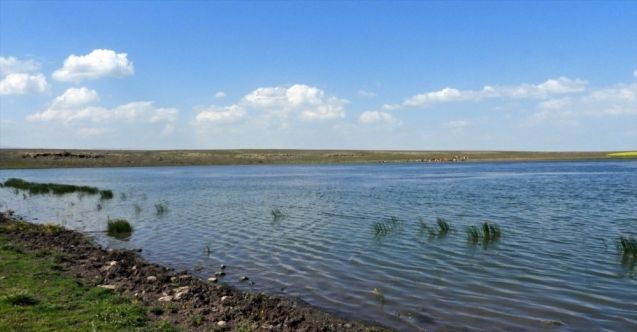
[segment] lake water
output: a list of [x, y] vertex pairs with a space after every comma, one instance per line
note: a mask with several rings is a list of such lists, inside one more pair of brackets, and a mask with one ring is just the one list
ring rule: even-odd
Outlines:
[[[222, 263], [228, 266], [224, 281], [243, 289], [295, 296], [326, 310], [357, 319], [372, 320], [400, 330], [474, 330], [637, 331], [637, 279], [634, 268], [622, 264], [615, 242], [620, 234], [637, 234], [637, 161], [612, 162], [573, 162], [416, 164], [236, 166], [26, 170], [0, 170], [0, 180], [17, 177], [32, 181], [80, 184], [114, 190], [115, 199], [100, 204], [97, 197], [61, 196], [24, 196], [6, 188], [0, 189], [0, 205], [37, 222], [58, 222], [70, 228], [91, 232], [99, 243], [112, 247], [143, 248], [142, 255], [151, 261], [179, 269], [186, 269], [205, 279]], [[487, 247], [468, 244], [465, 228], [487, 220], [500, 224], [502, 231], [501, 241]], [[108, 217], [129, 219], [136, 230], [127, 241], [114, 240], [102, 234]], [[420, 232], [420, 218], [433, 226], [437, 217], [448, 219], [454, 229], [447, 237], [438, 239]], [[373, 225], [393, 217], [401, 220], [387, 236], [375, 236]], [[170, 212], [157, 217], [154, 204], [165, 201]], [[279, 209], [285, 217], [273, 221], [272, 209]], [[254, 284], [238, 281], [240, 275], [247, 275]]]

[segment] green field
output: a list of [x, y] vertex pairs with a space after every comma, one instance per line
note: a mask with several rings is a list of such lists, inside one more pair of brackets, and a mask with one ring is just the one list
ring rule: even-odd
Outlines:
[[[511, 161], [558, 160], [601, 160], [615, 157], [616, 152], [543, 152], [503, 151], [397, 151], [367, 150], [175, 150], [153, 151], [95, 150], [54, 150], [32, 149], [0, 149], [0, 169], [27, 168], [92, 167], [164, 166], [195, 165], [234, 165], [257, 164], [301, 164], [334, 163], [432, 162]], [[620, 152], [623, 158], [637, 158], [633, 152]]]

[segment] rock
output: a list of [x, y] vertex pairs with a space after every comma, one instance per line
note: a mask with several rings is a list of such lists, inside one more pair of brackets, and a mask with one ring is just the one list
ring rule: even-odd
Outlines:
[[344, 326], [344, 327], [349, 329], [350, 328], [353, 326], [349, 323], [346, 323]]
[[242, 281], [246, 281], [250, 279], [246, 276], [241, 276], [239, 280]]
[[155, 276], [149, 276], [146, 278], [147, 282], [154, 283], [156, 280], [157, 282], [157, 277]]
[[190, 280], [191, 278], [191, 276], [189, 275], [180, 275], [179, 278], [179, 280]]
[[217, 326], [222, 327], [224, 327], [228, 324], [225, 321], [221, 320], [217, 322]]
[[226, 268], [227, 267], [223, 264], [221, 264], [220, 266], [220, 270], [221, 268], [222, 270]]
[[211, 277], [207, 279], [209, 281], [207, 282], [215, 283], [219, 280], [215, 277]]
[[215, 272], [215, 276], [219, 276], [218, 277], [226, 275], [225, 274], [225, 272], [221, 271], [217, 271], [219, 272]]
[[225, 302], [227, 300], [231, 298], [231, 296], [224, 296], [222, 297], [221, 298], [221, 302]]
[[170, 278], [171, 282], [175, 282], [179, 279], [178, 278], [174, 276]]
[[176, 289], [175, 290], [174, 300], [180, 300], [184, 295], [188, 294], [189, 290], [189, 287], [187, 286], [183, 286], [185, 287], [180, 287]]
[[111, 290], [115, 290], [116, 288], [116, 286], [114, 285], [109, 285], [101, 284], [103, 285], [98, 285], [99, 289], [100, 288]]
[[168, 295], [164, 296], [163, 296], [158, 299], [158, 301], [163, 302], [169, 302], [173, 300], [172, 296]]

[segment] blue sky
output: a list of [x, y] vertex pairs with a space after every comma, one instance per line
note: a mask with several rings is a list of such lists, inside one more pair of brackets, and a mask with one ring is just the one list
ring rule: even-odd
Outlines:
[[538, 2], [241, 2], [161, 1], [79, 2], [1, 1], [0, 12], [0, 147], [15, 147], [170, 149], [177, 148], [312, 148], [550, 150], [637, 150], [637, 1]]

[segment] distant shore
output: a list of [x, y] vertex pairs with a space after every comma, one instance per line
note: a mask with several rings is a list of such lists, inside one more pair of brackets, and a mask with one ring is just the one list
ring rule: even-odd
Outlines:
[[0, 169], [120, 167], [161, 166], [224, 165], [283, 164], [328, 164], [351, 163], [429, 163], [452, 162], [494, 161], [600, 160], [637, 158], [637, 153], [617, 151], [593, 152], [537, 152], [515, 151], [412, 151], [378, 150], [292, 150], [282, 149], [210, 150], [79, 150], [47, 149], [0, 149]]

